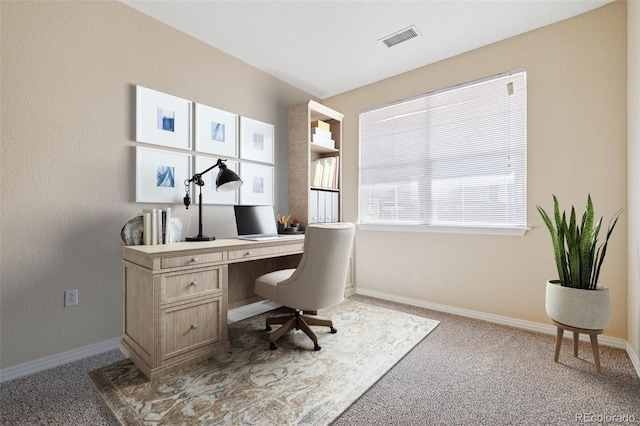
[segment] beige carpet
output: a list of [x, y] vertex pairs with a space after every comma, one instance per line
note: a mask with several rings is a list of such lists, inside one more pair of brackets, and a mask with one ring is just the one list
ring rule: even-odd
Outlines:
[[330, 334], [327, 328], [316, 328], [322, 350], [313, 352], [313, 343], [300, 331], [291, 332], [279, 340], [277, 350], [270, 351], [264, 324], [265, 314], [230, 325], [231, 353], [221, 355], [203, 364], [185, 369], [151, 382], [127, 359], [90, 372], [91, 380], [120, 422], [127, 425], [178, 424], [241, 424], [245, 425], [286, 424], [326, 425], [337, 417], [438, 325], [438, 321], [351, 301], [345, 301], [339, 305], [319, 312], [319, 316], [333, 319], [338, 334]]

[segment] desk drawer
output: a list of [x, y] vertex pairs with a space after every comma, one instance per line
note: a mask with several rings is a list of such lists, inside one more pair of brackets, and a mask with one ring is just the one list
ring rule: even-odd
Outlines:
[[223, 261], [223, 256], [222, 252], [215, 252], [213, 253], [207, 253], [173, 257], [162, 258], [161, 263], [161, 268], [166, 269], [175, 267], [196, 266], [209, 263]]
[[223, 280], [222, 271], [222, 267], [205, 269], [189, 270], [177, 273], [169, 273], [163, 275], [161, 281], [162, 303], [168, 303], [196, 296], [201, 296], [207, 293], [220, 293]]
[[228, 252], [228, 256], [229, 260], [249, 259], [267, 257], [274, 257], [289, 253], [301, 253], [303, 250], [303, 242], [299, 243], [266, 247], [253, 247], [241, 250], [233, 250]]
[[220, 341], [223, 337], [222, 326], [227, 324], [221, 318], [222, 313], [226, 313], [221, 305], [223, 298], [217, 298], [201, 304], [163, 310], [162, 318], [163, 340], [162, 360], [174, 357], [202, 346]]

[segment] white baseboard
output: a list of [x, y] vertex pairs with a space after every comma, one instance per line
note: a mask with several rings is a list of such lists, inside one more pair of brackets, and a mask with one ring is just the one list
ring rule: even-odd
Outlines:
[[[546, 334], [556, 335], [556, 327], [552, 325], [539, 323], [486, 313], [422, 301], [414, 299], [366, 289], [356, 288], [356, 294], [358, 294], [396, 302], [419, 307], [481, 320]], [[629, 350], [628, 342], [624, 339], [600, 335], [597, 343], [607, 346]], [[589, 341], [588, 335], [580, 335], [580, 340]]]
[[49, 356], [22, 364], [4, 369], [0, 370], [0, 383], [2, 383], [21, 377], [38, 372], [79, 360], [95, 355], [110, 351], [110, 350], [117, 349], [121, 338], [117, 337], [109, 340], [93, 344], [65, 352], [58, 354]]
[[626, 349], [632, 363], [639, 377], [640, 377], [640, 359], [639, 354], [635, 353], [633, 349], [629, 343], [627, 343], [627, 345]]
[[[2, 383], [18, 378], [59, 366], [118, 348], [121, 337], [108, 340], [54, 355], [39, 359], [15, 366], [0, 370], [0, 383]], [[230, 324], [280, 307], [279, 305], [267, 300], [229, 310], [228, 313], [228, 320]]]

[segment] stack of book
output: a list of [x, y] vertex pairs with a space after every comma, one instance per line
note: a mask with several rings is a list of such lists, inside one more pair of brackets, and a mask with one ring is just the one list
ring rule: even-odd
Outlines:
[[176, 236], [171, 236], [172, 227], [167, 226], [171, 218], [171, 208], [166, 208], [166, 210], [158, 209], [152, 208], [154, 209], [144, 209], [142, 214], [143, 218], [143, 244], [148, 245], [165, 244], [174, 241]]
[[312, 139], [311, 142], [328, 148], [335, 149], [335, 140], [332, 139], [332, 135], [330, 129], [330, 125], [325, 122], [320, 120], [316, 120], [311, 123], [311, 135]]
[[313, 174], [312, 186], [317, 188], [338, 189], [339, 175], [339, 156], [331, 156], [318, 159], [313, 161], [311, 170]]

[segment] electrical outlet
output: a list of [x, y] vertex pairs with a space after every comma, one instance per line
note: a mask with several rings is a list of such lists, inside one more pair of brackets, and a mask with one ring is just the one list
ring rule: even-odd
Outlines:
[[67, 290], [63, 293], [65, 293], [65, 297], [64, 306], [67, 307], [74, 306], [78, 305], [78, 289], [73, 289], [75, 290]]

